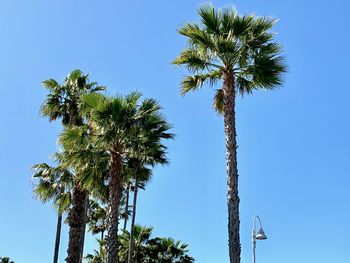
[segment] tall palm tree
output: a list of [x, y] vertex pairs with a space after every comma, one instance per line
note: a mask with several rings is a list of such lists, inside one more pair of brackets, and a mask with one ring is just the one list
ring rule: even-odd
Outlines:
[[272, 89], [282, 84], [281, 76], [286, 70], [281, 54], [281, 47], [274, 39], [274, 35], [270, 30], [276, 21], [267, 17], [259, 17], [252, 15], [240, 15], [232, 8], [217, 10], [210, 4], [206, 4], [198, 9], [198, 13], [201, 19], [201, 23], [187, 23], [177, 31], [188, 39], [188, 45], [173, 62], [176, 65], [184, 65], [192, 75], [186, 76], [181, 82], [181, 95], [197, 90], [207, 83], [213, 85], [221, 79], [224, 85], [216, 91], [213, 105], [215, 110], [224, 116], [224, 123], [226, 138], [227, 177], [228, 231], [230, 263], [239, 263], [241, 251], [239, 231], [240, 226], [239, 211], [237, 152], [235, 116], [235, 99], [239, 91], [240, 94], [251, 93], [257, 89]]
[[[124, 180], [123, 166], [126, 160], [130, 157], [136, 156], [138, 149], [137, 145], [142, 145], [150, 138], [145, 138], [144, 123], [148, 122], [149, 119], [154, 118], [162, 119], [160, 112], [160, 108], [157, 102], [151, 99], [146, 99], [140, 103], [139, 100], [142, 94], [136, 93], [132, 93], [124, 97], [106, 97], [99, 94], [90, 94], [84, 95], [83, 101], [83, 105], [85, 116], [90, 122], [91, 131], [88, 135], [92, 139], [95, 146], [105, 150], [109, 154], [108, 175], [108, 188], [109, 192], [108, 203], [108, 236], [107, 243], [108, 263], [113, 263], [117, 262], [118, 248], [118, 232], [119, 210]], [[64, 147], [68, 148], [75, 144], [76, 140], [82, 136], [82, 131], [81, 127], [70, 127], [61, 136]], [[147, 156], [142, 157], [147, 159]]]
[[[52, 200], [54, 205], [58, 212], [58, 217], [57, 221], [55, 243], [54, 252], [53, 263], [57, 263], [58, 261], [59, 250], [62, 222], [62, 215], [64, 211], [68, 210], [71, 202], [71, 193], [73, 178], [74, 175], [59, 164], [56, 168], [45, 163], [41, 163], [33, 166], [34, 172], [33, 178], [39, 181], [35, 182], [34, 194], [44, 203]], [[56, 155], [56, 157], [60, 155]]]
[[[42, 115], [49, 118], [50, 121], [61, 119], [63, 126], [82, 126], [84, 121], [80, 112], [80, 104], [82, 95], [88, 93], [92, 93], [105, 89], [102, 86], [98, 86], [96, 82], [89, 82], [89, 76], [84, 74], [79, 70], [74, 70], [66, 77], [62, 85], [53, 79], [48, 79], [43, 82], [44, 87], [48, 89], [49, 93], [46, 100], [42, 106], [41, 111]], [[81, 263], [84, 243], [88, 195], [87, 191], [83, 187], [78, 180], [75, 180], [74, 187], [72, 193], [72, 206], [68, 216], [69, 230], [68, 255], [66, 259], [67, 263]]]

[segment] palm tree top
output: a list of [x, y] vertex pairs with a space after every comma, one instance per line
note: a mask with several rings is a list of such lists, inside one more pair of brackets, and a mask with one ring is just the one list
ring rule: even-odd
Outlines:
[[79, 115], [79, 107], [81, 95], [87, 93], [91, 93], [103, 90], [106, 88], [104, 86], [100, 86], [95, 82], [90, 82], [88, 74], [84, 74], [81, 70], [76, 69], [71, 72], [64, 80], [63, 84], [59, 84], [56, 80], [52, 79], [48, 79], [43, 81], [43, 85], [49, 92], [45, 101], [41, 108], [41, 112], [42, 116], [48, 117], [50, 121], [54, 121], [61, 118], [63, 125], [76, 124], [81, 124], [81, 118]]
[[[214, 8], [211, 4], [205, 4], [198, 9], [198, 13], [201, 19], [200, 23], [187, 23], [177, 30], [180, 34], [187, 38], [188, 45], [173, 62], [176, 66], [184, 65], [192, 75], [187, 76], [182, 80], [180, 93], [183, 95], [189, 91], [193, 91], [202, 87], [204, 83], [209, 82], [210, 85], [214, 85], [225, 74], [233, 74], [235, 78], [235, 86], [241, 94], [250, 93], [254, 90], [259, 88], [272, 89], [283, 84], [282, 75], [286, 70], [283, 57], [281, 55], [282, 47], [274, 39], [275, 34], [270, 31], [277, 20], [267, 17], [261, 17], [253, 15], [239, 15], [235, 8], [231, 7], [218, 10]], [[214, 101], [214, 108], [221, 114], [223, 105], [222, 98], [222, 89], [218, 89]]]

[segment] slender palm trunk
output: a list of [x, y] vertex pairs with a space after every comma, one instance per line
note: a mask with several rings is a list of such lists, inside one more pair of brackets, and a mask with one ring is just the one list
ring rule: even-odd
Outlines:
[[136, 215], [136, 209], [138, 190], [138, 177], [136, 173], [135, 177], [135, 181], [134, 192], [133, 202], [132, 217], [130, 234], [129, 243], [128, 259], [128, 263], [132, 263], [134, 262], [133, 258], [134, 246], [134, 237], [133, 239], [134, 234], [134, 230]]
[[60, 240], [62, 224], [62, 213], [59, 213], [57, 223], [56, 230], [55, 245], [54, 252], [53, 263], [57, 263], [58, 262], [59, 248], [60, 244]]
[[235, 86], [233, 73], [229, 71], [224, 73], [223, 78], [224, 83], [223, 87], [224, 91], [224, 122], [226, 138], [226, 151], [227, 173], [227, 186], [228, 190], [227, 194], [228, 214], [228, 235], [229, 249], [230, 263], [240, 263], [241, 259], [240, 230], [239, 207], [238, 184], [237, 152], [235, 117]]
[[124, 223], [123, 230], [126, 230], [127, 223], [129, 215], [128, 216], [129, 202], [129, 197], [131, 184], [129, 180], [126, 191], [126, 199], [125, 210], [125, 214]]
[[109, 177], [109, 187], [108, 220], [108, 227], [107, 250], [107, 263], [118, 263], [118, 232], [119, 210], [122, 188], [122, 158], [117, 148], [113, 150], [111, 159]]
[[86, 190], [82, 189], [78, 183], [76, 183], [73, 190], [72, 204], [72, 208], [71, 208], [68, 216], [69, 228], [70, 226], [69, 233], [68, 249], [67, 251], [68, 255], [66, 259], [67, 263], [82, 263], [82, 252], [84, 244], [84, 236], [86, 219], [85, 219], [87, 207], [87, 201], [88, 195]]

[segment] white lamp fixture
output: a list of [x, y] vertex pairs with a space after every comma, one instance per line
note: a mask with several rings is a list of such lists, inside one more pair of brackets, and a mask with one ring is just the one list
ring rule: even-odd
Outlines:
[[[260, 218], [256, 215], [253, 220], [253, 224], [252, 239], [252, 250], [253, 259], [252, 257], [253, 263], [257, 262], [256, 261], [255, 254], [256, 244], [256, 240], [266, 240], [267, 238], [266, 234], [264, 232]], [[256, 223], [257, 219], [259, 222], [259, 229], [260, 230], [256, 231]]]

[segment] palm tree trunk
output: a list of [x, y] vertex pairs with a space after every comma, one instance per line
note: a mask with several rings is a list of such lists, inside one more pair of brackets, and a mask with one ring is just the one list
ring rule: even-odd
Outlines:
[[131, 184], [129, 180], [126, 191], [126, 197], [125, 212], [124, 224], [123, 229], [124, 231], [126, 228], [128, 219], [128, 215], [129, 201], [129, 197]]
[[89, 199], [87, 195], [86, 200], [85, 210], [84, 212], [83, 223], [82, 227], [83, 227], [82, 231], [81, 235], [82, 233], [82, 239], [81, 239], [83, 243], [82, 242], [81, 249], [81, 258], [83, 258], [84, 247], [85, 235], [86, 231], [87, 217], [87, 213], [88, 211]]
[[84, 244], [84, 237], [85, 225], [86, 221], [85, 218], [88, 194], [84, 189], [81, 189], [80, 184], [76, 183], [73, 190], [72, 204], [72, 208], [71, 208], [68, 216], [69, 228], [69, 232], [68, 251], [67, 249], [68, 255], [65, 262], [69, 263], [82, 263], [82, 252]]
[[231, 70], [223, 73], [224, 105], [224, 123], [226, 138], [226, 151], [227, 173], [227, 186], [228, 190], [227, 194], [228, 214], [228, 233], [229, 249], [230, 263], [240, 263], [241, 257], [240, 232], [239, 206], [238, 183], [237, 153], [235, 118], [235, 86], [233, 73]]
[[133, 258], [134, 246], [134, 240], [133, 238], [134, 234], [134, 230], [136, 214], [136, 209], [138, 190], [138, 177], [136, 173], [135, 178], [134, 195], [133, 202], [132, 217], [130, 234], [129, 243], [128, 259], [128, 263], [132, 263], [134, 262]]
[[58, 217], [56, 230], [55, 245], [54, 252], [53, 263], [57, 263], [58, 262], [59, 248], [60, 244], [60, 240], [62, 224], [62, 213], [59, 213]]
[[108, 220], [108, 227], [107, 250], [107, 263], [118, 263], [118, 232], [119, 210], [122, 188], [122, 158], [118, 150], [116, 148], [112, 153], [109, 176], [109, 187]]

